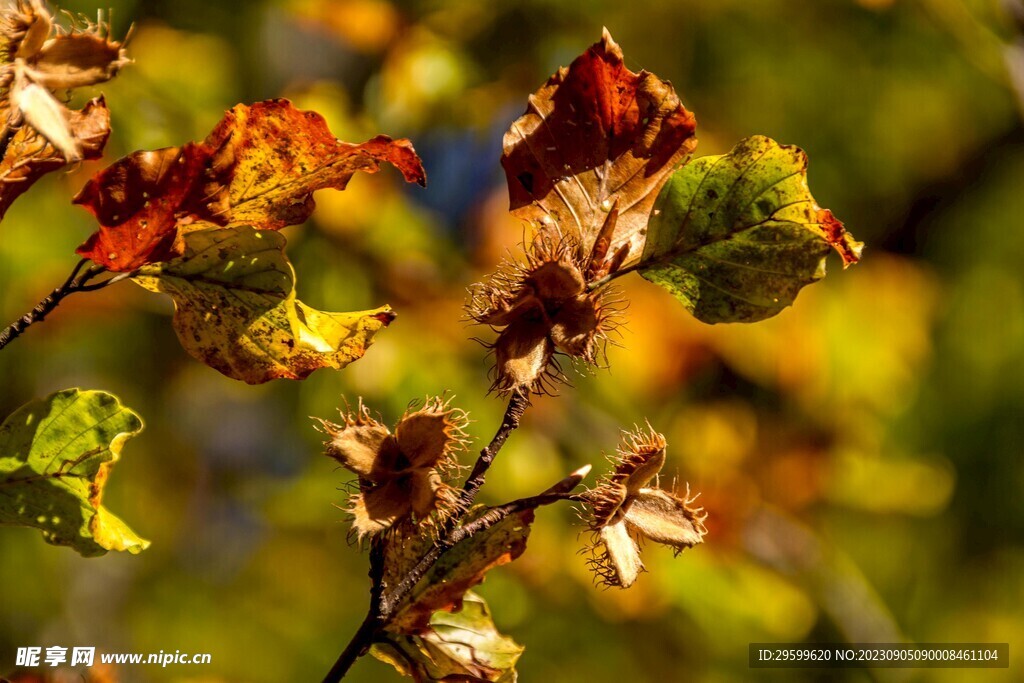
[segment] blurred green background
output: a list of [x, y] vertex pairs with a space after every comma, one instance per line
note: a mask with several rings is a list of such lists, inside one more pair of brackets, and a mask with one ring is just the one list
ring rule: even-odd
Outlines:
[[[129, 444], [107, 490], [107, 504], [154, 544], [140, 556], [109, 555], [90, 561], [46, 544], [34, 529], [0, 528], [0, 672], [12, 670], [19, 645], [93, 645], [110, 652], [210, 652], [211, 666], [123, 668], [122, 681], [319, 681], [362, 618], [367, 597], [366, 554], [347, 544], [342, 504], [348, 475], [323, 456], [309, 416], [332, 418], [344, 398], [359, 398], [394, 421], [410, 400], [448, 390], [475, 420], [469, 431], [483, 442], [498, 424], [503, 403], [488, 396], [484, 353], [460, 319], [465, 290], [522, 238], [523, 227], [508, 216], [500, 138], [536, 87], [610, 29], [634, 71], [643, 67], [671, 81], [699, 121], [699, 154], [722, 153], [747, 134], [762, 133], [809, 151], [811, 189], [867, 246], [863, 263], [812, 286], [780, 317], [750, 326], [701, 326], [664, 292], [634, 276], [622, 279], [631, 301], [622, 347], [610, 351], [610, 370], [579, 376], [560, 398], [539, 400], [494, 466], [485, 493], [491, 503], [534, 493], [587, 461], [602, 471], [619, 429], [647, 419], [670, 441], [668, 474], [691, 484], [709, 513], [707, 543], [676, 558], [662, 546], [644, 548], [647, 572], [630, 591], [596, 589], [577, 550], [586, 538], [569, 507], [542, 509], [524, 557], [492, 573], [481, 589], [500, 627], [527, 647], [519, 668], [523, 681], [1024, 681], [1024, 281], [1024, 130], [1015, 75], [1024, 79], [1024, 47], [1008, 4], [990, 0], [442, 1], [334, 0], [168, 0], [111, 2], [116, 36], [133, 24], [132, 66], [102, 88], [114, 116], [106, 163], [130, 151], [200, 139], [233, 104], [282, 96], [322, 113], [340, 138], [357, 142], [379, 133], [411, 137], [427, 168], [429, 188], [404, 187], [394, 171], [354, 179], [346, 193], [321, 192], [312, 222], [287, 231], [303, 300], [327, 311], [394, 305], [400, 316], [362, 360], [344, 371], [251, 387], [226, 379], [183, 353], [169, 324], [170, 302], [127, 283], [71, 299], [0, 354], [0, 416], [32, 398], [72, 385], [109, 390], [145, 417], [148, 429]], [[16, 203], [0, 227], [0, 320], [12, 321], [64, 279], [93, 224], [69, 199], [101, 162], [47, 177]], [[1010, 670], [750, 670], [748, 642], [894, 641], [1009, 641]], [[400, 680], [386, 665], [364, 658], [349, 675], [352, 681]], [[61, 8], [94, 15], [95, 4], [75, 0]]]

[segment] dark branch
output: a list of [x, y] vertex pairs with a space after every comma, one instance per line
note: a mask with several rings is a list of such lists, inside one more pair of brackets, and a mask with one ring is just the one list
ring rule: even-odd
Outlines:
[[512, 514], [563, 500], [575, 500], [579, 497], [563, 490], [554, 490], [535, 496], [521, 499], [488, 509], [483, 515], [464, 525], [457, 527], [448, 533], [444, 539], [435, 544], [417, 564], [382, 601], [382, 611], [385, 623], [394, 616], [395, 610], [444, 553], [463, 541], [493, 526]]
[[[472, 470], [463, 487], [460, 504], [463, 511], [468, 510], [474, 502], [476, 495], [485, 482], [486, 472], [509, 436], [518, 426], [525, 411], [530, 404], [528, 394], [521, 391], [514, 391], [507, 406], [502, 423], [489, 444], [482, 450]], [[453, 517], [452, 523], [446, 529], [449, 533], [457, 520]]]
[[324, 679], [324, 683], [336, 683], [342, 679], [357, 659], [368, 651], [377, 633], [384, 624], [381, 613], [383, 586], [383, 578], [385, 567], [385, 544], [383, 536], [373, 538], [371, 547], [369, 577], [371, 581], [369, 608], [365, 618]]
[[88, 260], [84, 259], [79, 261], [63, 284], [55, 289], [30, 311], [0, 332], [0, 350], [19, 336], [30, 326], [41, 321], [59, 305], [64, 298], [76, 292], [93, 291], [100, 289], [131, 276], [131, 273], [123, 273], [99, 282], [91, 282], [98, 276], [106, 272], [104, 267], [95, 265], [85, 268]]

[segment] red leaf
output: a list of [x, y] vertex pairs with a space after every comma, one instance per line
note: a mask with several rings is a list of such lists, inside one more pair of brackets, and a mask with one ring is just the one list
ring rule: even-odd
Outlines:
[[378, 136], [362, 144], [343, 143], [333, 136], [319, 113], [298, 111], [286, 100], [272, 100], [251, 105], [239, 105], [229, 111], [204, 142], [152, 152], [137, 152], [122, 159], [96, 175], [73, 201], [87, 207], [100, 221], [100, 228], [77, 252], [113, 271], [127, 271], [180, 254], [180, 234], [199, 227], [250, 225], [258, 229], [276, 229], [304, 222], [314, 210], [313, 191], [329, 188], [343, 190], [355, 172], [375, 173], [383, 160], [399, 169], [407, 181], [425, 185], [425, 172], [409, 140]]
[[166, 148], [154, 151], [135, 152], [96, 174], [73, 200], [93, 213], [102, 227], [77, 249], [78, 254], [114, 271], [130, 271], [148, 263], [164, 261], [182, 254], [182, 245], [179, 239], [179, 210], [184, 200], [192, 191], [209, 155], [203, 146], [190, 143], [183, 148]]

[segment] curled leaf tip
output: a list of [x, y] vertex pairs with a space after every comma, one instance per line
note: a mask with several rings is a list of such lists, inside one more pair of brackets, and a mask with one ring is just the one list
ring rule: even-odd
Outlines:
[[371, 317], [381, 322], [385, 327], [389, 325], [397, 318], [397, 313], [389, 308], [388, 309], [372, 315]]
[[822, 229], [826, 240], [841, 256], [844, 269], [859, 262], [865, 244], [855, 240], [851, 234], [847, 232], [843, 223], [836, 218], [829, 209], [819, 209], [817, 216], [818, 223]]

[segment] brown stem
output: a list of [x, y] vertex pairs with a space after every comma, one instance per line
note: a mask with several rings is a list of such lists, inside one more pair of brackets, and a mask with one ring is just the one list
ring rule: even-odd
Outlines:
[[63, 284], [55, 289], [30, 311], [12, 323], [0, 332], [0, 350], [19, 336], [31, 325], [41, 321], [58, 306], [64, 298], [76, 292], [83, 291], [92, 291], [101, 288], [125, 278], [128, 274], [123, 274], [97, 283], [87, 284], [92, 280], [106, 271], [105, 267], [93, 265], [82, 271], [89, 260], [83, 259], [77, 264]]
[[636, 270], [640, 267], [640, 263], [638, 262], [624, 268], [621, 268], [595, 281], [589, 283], [587, 286], [587, 291], [593, 291], [607, 284], [613, 280]]
[[[516, 390], [512, 395], [507, 406], [501, 425], [489, 444], [482, 450], [471, 472], [464, 485], [461, 495], [460, 506], [463, 512], [469, 509], [473, 503], [478, 492], [485, 482], [486, 472], [509, 436], [518, 426], [525, 411], [530, 404], [528, 393]], [[450, 532], [457, 520], [454, 515], [451, 522], [446, 528], [446, 532]]]
[[467, 524], [455, 528], [446, 535], [444, 539], [435, 544], [403, 578], [391, 593], [382, 598], [382, 609], [384, 624], [394, 616], [395, 610], [433, 566], [442, 555], [456, 545], [480, 532], [489, 528], [514, 513], [564, 500], [573, 500], [577, 497], [567, 492], [559, 491], [521, 499], [488, 509], [484, 514]]
[[383, 577], [385, 566], [385, 540], [379, 536], [372, 539], [369, 575], [371, 582], [369, 608], [366, 616], [324, 679], [324, 683], [336, 683], [342, 679], [357, 659], [368, 651], [377, 633], [383, 625], [382, 612]]

